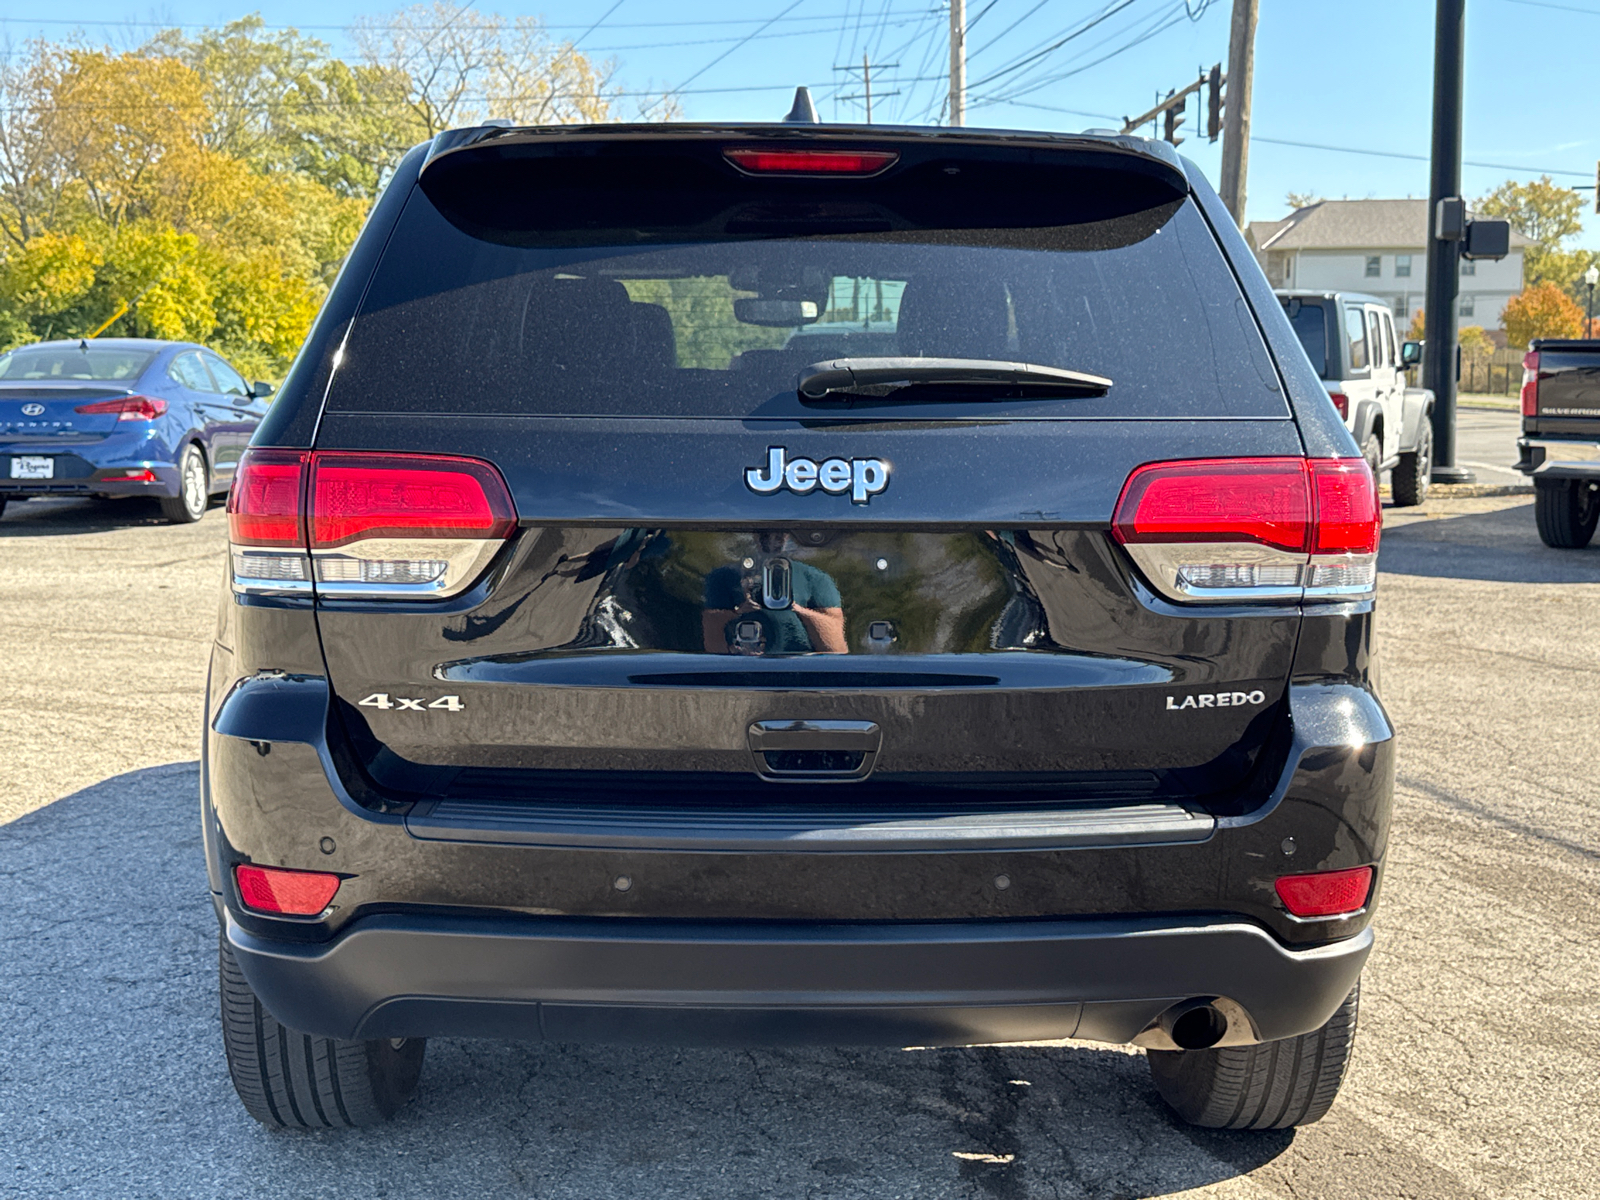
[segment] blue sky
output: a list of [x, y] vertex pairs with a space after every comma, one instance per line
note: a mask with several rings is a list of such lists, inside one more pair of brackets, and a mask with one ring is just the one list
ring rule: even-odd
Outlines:
[[[869, 55], [875, 66], [875, 119], [924, 123], [940, 120], [947, 58], [947, 19], [939, 0], [506, 0], [481, 6], [501, 13], [542, 15], [560, 36], [582, 37], [582, 47], [619, 64], [618, 80], [630, 89], [680, 87], [687, 119], [775, 119], [784, 113], [794, 84], [811, 85], [825, 119], [863, 120], [858, 82], [835, 68]], [[1259, 220], [1283, 215], [1287, 191], [1351, 198], [1426, 195], [1430, 124], [1433, 5], [1425, 0], [1261, 0], [1248, 215]], [[968, 0], [972, 124], [1064, 130], [1106, 125], [1149, 108], [1157, 91], [1182, 86], [1226, 54], [1231, 0]], [[1529, 179], [1550, 171], [1563, 184], [1593, 183], [1600, 136], [1588, 107], [1600, 35], [1600, 0], [1468, 0], [1465, 159], [1493, 165], [1464, 168], [1465, 192], [1478, 196], [1509, 178]], [[292, 24], [349, 50], [343, 27], [357, 17], [394, 6], [369, 0], [292, 0], [236, 6], [212, 0], [172, 0], [154, 7], [117, 0], [13, 0], [0, 27], [13, 42], [37, 35], [64, 37], [78, 27], [87, 38], [125, 44], [146, 30], [127, 22], [218, 23], [257, 10], [269, 24]], [[1183, 149], [1214, 179], [1221, 145], [1205, 141], [1199, 104], [1190, 108]], [[1581, 244], [1600, 249], [1600, 219], [1590, 214]]]

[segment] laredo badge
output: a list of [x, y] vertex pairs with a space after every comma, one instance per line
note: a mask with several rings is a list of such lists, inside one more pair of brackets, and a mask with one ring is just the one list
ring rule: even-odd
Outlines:
[[1236, 707], [1248, 705], [1259, 705], [1265, 702], [1266, 696], [1264, 692], [1258, 689], [1247, 692], [1228, 692], [1206, 693], [1186, 696], [1178, 703], [1178, 697], [1167, 695], [1165, 706], [1167, 710], [1178, 710], [1200, 708]]

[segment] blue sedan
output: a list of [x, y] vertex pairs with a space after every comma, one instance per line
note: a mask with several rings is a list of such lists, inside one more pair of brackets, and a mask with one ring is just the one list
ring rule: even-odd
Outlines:
[[169, 522], [186, 523], [200, 520], [212, 495], [226, 493], [243, 450], [266, 411], [270, 384], [249, 384], [215, 352], [195, 344], [142, 339], [99, 339], [92, 341], [55, 341], [21, 347], [0, 355], [0, 513], [7, 502], [39, 496], [154, 496]]

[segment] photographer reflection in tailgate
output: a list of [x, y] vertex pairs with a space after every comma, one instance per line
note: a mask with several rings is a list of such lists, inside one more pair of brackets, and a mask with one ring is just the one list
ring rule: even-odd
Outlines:
[[756, 534], [761, 557], [749, 557], [711, 571], [706, 577], [703, 631], [706, 652], [749, 656], [816, 652], [842, 654], [848, 652], [842, 603], [838, 586], [828, 574], [810, 564], [787, 557], [795, 545], [789, 534], [779, 531]]

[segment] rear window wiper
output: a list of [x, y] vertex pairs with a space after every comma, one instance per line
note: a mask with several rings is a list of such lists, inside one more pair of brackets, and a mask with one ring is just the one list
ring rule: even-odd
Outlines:
[[795, 388], [803, 398], [819, 399], [835, 392], [885, 392], [904, 387], [939, 386], [978, 388], [999, 386], [1047, 393], [1085, 395], [1104, 395], [1114, 382], [1105, 377], [1048, 366], [1000, 360], [918, 357], [850, 357], [811, 364], [799, 370]]

